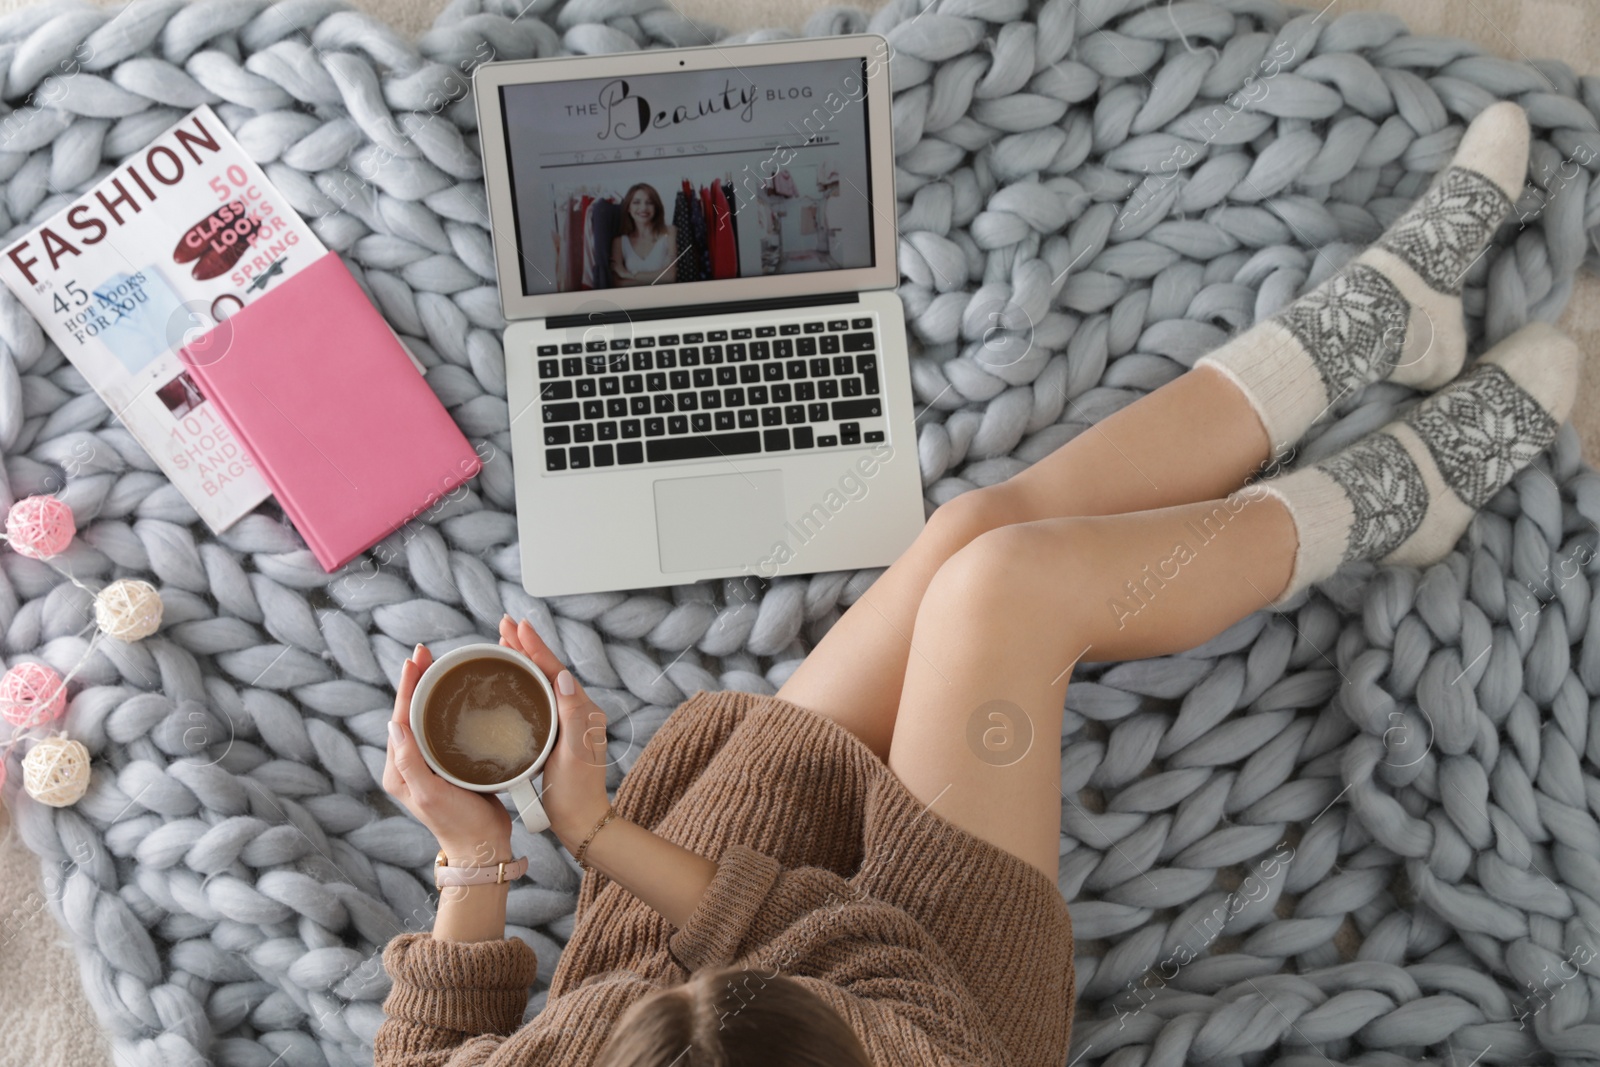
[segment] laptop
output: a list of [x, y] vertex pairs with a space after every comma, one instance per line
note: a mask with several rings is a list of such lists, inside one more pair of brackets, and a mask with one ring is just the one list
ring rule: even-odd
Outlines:
[[508, 326], [503, 337], [523, 586], [536, 597], [738, 579], [753, 598], [765, 578], [889, 565], [913, 540], [925, 521], [898, 269], [887, 41], [877, 34], [490, 63], [476, 69], [474, 86], [499, 291]]

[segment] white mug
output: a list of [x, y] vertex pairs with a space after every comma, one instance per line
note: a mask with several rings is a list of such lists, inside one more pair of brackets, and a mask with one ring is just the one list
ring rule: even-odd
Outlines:
[[[540, 772], [556, 743], [559, 730], [559, 715], [556, 695], [552, 686], [535, 663], [524, 654], [498, 644], [477, 643], [459, 647], [435, 659], [417, 682], [410, 704], [410, 721], [413, 734], [428, 764], [440, 777], [464, 789], [484, 793], [509, 792], [527, 829], [533, 833], [540, 833], [551, 825], [538, 794], [533, 790], [532, 781]], [[423, 725], [423, 711], [427, 697], [443, 673], [465, 661], [480, 658], [498, 658], [516, 664], [536, 679], [547, 700], [551, 718], [551, 728], [542, 751], [529, 767], [508, 781], [492, 784], [479, 784], [461, 780], [442, 768], [429, 747]]]

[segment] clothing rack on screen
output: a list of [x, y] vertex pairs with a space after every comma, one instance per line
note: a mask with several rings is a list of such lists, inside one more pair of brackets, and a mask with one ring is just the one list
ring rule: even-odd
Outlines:
[[[676, 188], [664, 183], [656, 191], [674, 204], [668, 224], [675, 234], [678, 255], [674, 273], [677, 281], [735, 278], [740, 275], [736, 217], [738, 209], [731, 170], [719, 181], [694, 185], [685, 177]], [[557, 202], [553, 234], [558, 292], [612, 287], [610, 268], [612, 241], [620, 234], [625, 209], [620, 200], [626, 188], [600, 183], [567, 187], [565, 199]]]
[[[768, 274], [794, 270], [818, 269], [838, 266], [831, 254], [833, 228], [828, 221], [829, 194], [814, 196], [780, 192], [770, 183], [759, 190], [753, 202], [760, 239], [761, 271]], [[790, 180], [787, 189], [796, 188]]]
[[608, 186], [592, 184], [569, 188], [566, 200], [557, 204], [554, 237], [556, 249], [557, 291], [569, 291], [607, 287], [611, 246], [621, 214], [619, 195]]
[[695, 186], [685, 177], [676, 191], [671, 223], [677, 240], [676, 280], [680, 282], [735, 278], [740, 276], [737, 218], [738, 205], [730, 170], [721, 181]]

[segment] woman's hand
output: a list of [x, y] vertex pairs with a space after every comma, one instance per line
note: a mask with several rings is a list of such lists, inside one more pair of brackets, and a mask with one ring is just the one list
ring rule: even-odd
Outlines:
[[452, 865], [482, 865], [511, 859], [510, 837], [512, 826], [511, 816], [496, 795], [475, 792], [452, 784], [435, 773], [424, 758], [410, 726], [410, 703], [418, 679], [432, 661], [431, 653], [419, 643], [413, 657], [405, 661], [397, 690], [394, 713], [390, 725], [390, 741], [382, 782], [383, 788], [434, 834]]
[[[560, 737], [543, 767], [544, 783], [542, 802], [555, 833], [569, 851], [575, 851], [607, 809], [606, 778], [605, 713], [588, 698], [527, 621], [515, 623], [507, 615], [500, 623], [501, 644], [526, 654], [556, 687], [560, 719]], [[587, 857], [592, 866], [617, 882], [676, 926], [683, 926], [701, 902], [718, 869], [716, 863], [623, 818], [612, 820], [594, 839]], [[563, 694], [563, 682], [573, 691]]]
[[[556, 835], [570, 851], [577, 847], [598, 819], [604, 814], [609, 803], [606, 791], [606, 713], [588, 698], [569, 671], [565, 670], [528, 621], [514, 622], [507, 615], [500, 622], [501, 644], [527, 655], [556, 688], [561, 733], [543, 768], [542, 803]], [[571, 693], [562, 693], [563, 682], [571, 685]]]

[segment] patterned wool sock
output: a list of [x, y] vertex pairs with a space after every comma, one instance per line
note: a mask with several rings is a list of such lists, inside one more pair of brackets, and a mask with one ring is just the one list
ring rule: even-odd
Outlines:
[[1502, 341], [1456, 380], [1415, 405], [1405, 416], [1362, 438], [1320, 463], [1257, 483], [1256, 488], [1277, 497], [1291, 512], [1299, 540], [1293, 571], [1279, 605], [1307, 586], [1330, 576], [1343, 561], [1360, 559], [1415, 566], [1430, 565], [1447, 555], [1465, 531], [1474, 513], [1551, 443], [1570, 410], [1576, 386], [1579, 351], [1575, 343], [1550, 324], [1534, 322]]
[[1518, 198], [1527, 172], [1529, 125], [1524, 110], [1506, 100], [1487, 107], [1470, 123], [1451, 161], [1416, 202], [1373, 244], [1317, 287], [1197, 361], [1226, 373], [1249, 399], [1269, 437], [1273, 456], [1281, 455], [1342, 396], [1381, 378], [1429, 390], [1455, 377], [1464, 361], [1466, 341], [1461, 302], [1462, 281]]

